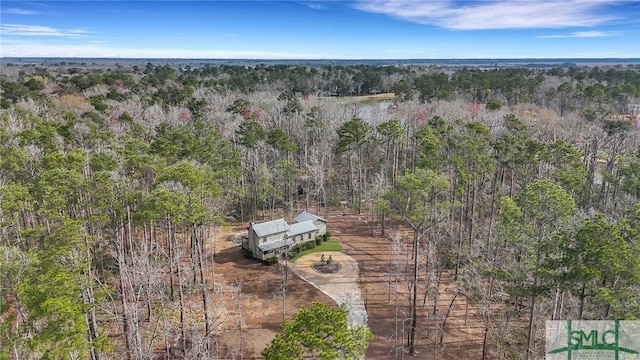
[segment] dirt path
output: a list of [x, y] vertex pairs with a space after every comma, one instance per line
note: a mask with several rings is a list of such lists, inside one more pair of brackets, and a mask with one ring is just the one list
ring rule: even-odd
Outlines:
[[[347, 319], [349, 324], [363, 325], [367, 325], [367, 314], [362, 296], [360, 290], [358, 281], [359, 271], [357, 261], [351, 257], [340, 252], [326, 252], [322, 254], [316, 253], [306, 255], [298, 259], [292, 267], [292, 271], [297, 275], [321, 291], [332, 299], [338, 304], [345, 304], [349, 312]], [[341, 264], [341, 269], [337, 273], [331, 274], [324, 274], [316, 272], [312, 267], [313, 263], [320, 261], [323, 254], [328, 259], [331, 255], [332, 260]]]

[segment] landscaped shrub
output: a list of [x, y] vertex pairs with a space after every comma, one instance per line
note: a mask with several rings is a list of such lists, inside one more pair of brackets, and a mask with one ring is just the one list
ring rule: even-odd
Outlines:
[[286, 254], [287, 259], [290, 259], [296, 256], [300, 251], [300, 250], [297, 246], [288, 250]]
[[278, 261], [277, 257], [273, 256], [274, 257], [270, 257], [262, 261], [263, 264], [269, 266], [274, 264], [278, 262]]
[[294, 246], [287, 251], [287, 258], [290, 259], [295, 257], [301, 252], [311, 249], [315, 247], [319, 244], [316, 238], [316, 241], [310, 241], [303, 243], [298, 244]]
[[316, 245], [320, 245], [322, 241], [327, 241], [323, 238], [325, 237], [321, 235], [315, 238], [315, 241]]
[[330, 231], [325, 231], [327, 232], [323, 235], [324, 237], [323, 241], [327, 241], [327, 240], [331, 239], [331, 235], [332, 235]]

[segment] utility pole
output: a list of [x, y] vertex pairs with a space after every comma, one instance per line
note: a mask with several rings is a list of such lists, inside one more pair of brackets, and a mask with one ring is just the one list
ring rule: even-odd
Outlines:
[[289, 231], [286, 231], [284, 237], [284, 246], [283, 250], [280, 255], [281, 255], [281, 259], [282, 263], [281, 262], [283, 276], [282, 285], [282, 312], [283, 322], [286, 318], [286, 297], [288, 278], [288, 248], [287, 241], [289, 237]]

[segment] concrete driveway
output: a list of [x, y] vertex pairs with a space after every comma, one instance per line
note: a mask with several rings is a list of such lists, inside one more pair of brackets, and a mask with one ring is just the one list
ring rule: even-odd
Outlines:
[[[357, 261], [351, 257], [340, 252], [320, 252], [306, 255], [298, 259], [294, 264], [290, 266], [293, 272], [301, 278], [324, 293], [332, 299], [338, 304], [345, 304], [349, 312], [347, 320], [349, 324], [362, 325], [367, 325], [367, 314], [363, 299], [361, 295], [358, 279], [359, 271]], [[330, 255], [333, 261], [339, 262], [342, 266], [341, 270], [334, 274], [324, 274], [316, 272], [311, 266], [314, 262], [319, 262], [323, 254], [328, 259]]]

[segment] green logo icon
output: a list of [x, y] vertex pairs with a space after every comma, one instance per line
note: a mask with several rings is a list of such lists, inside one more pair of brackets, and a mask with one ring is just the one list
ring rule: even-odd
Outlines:
[[569, 360], [590, 359], [613, 359], [617, 360], [640, 359], [640, 321], [574, 321], [569, 320], [565, 321], [547, 321], [546, 328], [547, 351], [546, 360], [556, 360], [565, 359]]

